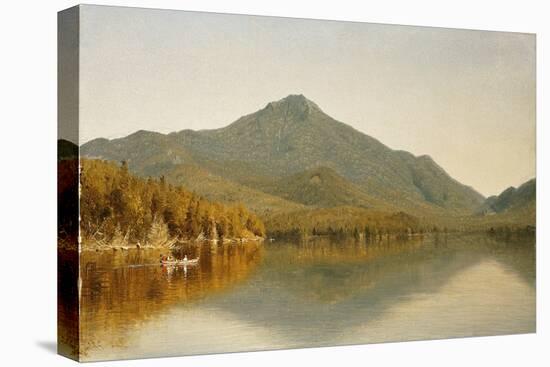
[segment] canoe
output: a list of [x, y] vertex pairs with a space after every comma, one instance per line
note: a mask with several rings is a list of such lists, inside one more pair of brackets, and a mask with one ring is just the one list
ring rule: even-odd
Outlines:
[[160, 261], [162, 265], [167, 266], [183, 266], [194, 265], [198, 264], [199, 260], [199, 258], [195, 258], [197, 259], [181, 260], [162, 260]]

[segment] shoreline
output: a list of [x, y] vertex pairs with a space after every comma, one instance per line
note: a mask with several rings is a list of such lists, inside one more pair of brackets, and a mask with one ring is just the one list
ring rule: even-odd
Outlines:
[[[245, 237], [239, 238], [207, 239], [203, 238], [179, 240], [175, 239], [161, 245], [142, 244], [138, 243], [122, 245], [105, 244], [101, 244], [97, 242], [83, 242], [79, 250], [72, 246], [67, 245], [67, 241], [58, 242], [58, 251], [98, 252], [111, 251], [115, 252], [119, 251], [140, 250], [169, 250], [184, 246], [223, 245], [255, 243], [272, 242], [273, 238], [269, 235], [265, 237]], [[457, 231], [412, 233], [405, 235], [401, 235], [393, 233], [373, 236], [369, 236], [361, 235], [357, 240], [370, 240], [374, 241], [389, 240], [403, 240], [433, 236], [448, 235], [455, 235], [484, 234], [490, 237], [495, 237], [504, 239], [512, 237], [534, 236], [535, 233], [534, 226], [529, 226], [531, 231], [491, 231], [485, 230]], [[318, 234], [298, 238], [307, 241], [322, 238], [340, 238], [337, 236], [333, 236], [326, 234]], [[287, 240], [298, 239], [291, 236], [283, 236], [277, 236], [277, 240]], [[353, 237], [353, 235], [346, 234], [342, 237]]]
[[143, 250], [155, 250], [164, 249], [169, 250], [177, 247], [181, 245], [194, 245], [201, 246], [207, 244], [211, 245], [240, 244], [244, 244], [253, 242], [258, 243], [263, 242], [266, 238], [255, 236], [257, 237], [227, 238], [221, 239], [198, 239], [192, 240], [188, 239], [184, 240], [173, 240], [161, 245], [141, 244], [139, 243], [123, 245], [112, 245], [114, 244], [105, 245], [94, 243], [84, 243], [81, 245], [80, 252], [91, 252], [114, 251]]

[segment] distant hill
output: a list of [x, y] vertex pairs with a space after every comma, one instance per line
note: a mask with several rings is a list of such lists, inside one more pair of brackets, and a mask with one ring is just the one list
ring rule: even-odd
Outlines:
[[[483, 205], [484, 197], [471, 188], [456, 181], [428, 156], [415, 156], [407, 152], [392, 150], [377, 140], [327, 115], [313, 102], [301, 95], [291, 95], [279, 101], [268, 103], [263, 109], [243, 117], [224, 128], [198, 131], [186, 130], [169, 134], [141, 131], [119, 139], [96, 139], [83, 145], [80, 152], [84, 156], [119, 161], [126, 160], [131, 170], [142, 176], [166, 176], [170, 182], [187, 185], [203, 195], [226, 196], [229, 202], [239, 197], [247, 205], [255, 203], [255, 197], [261, 198], [260, 211], [279, 211], [289, 203], [322, 207], [344, 205], [400, 208], [409, 212], [438, 214], [468, 214]], [[197, 176], [189, 170], [200, 172]]]
[[308, 170], [274, 181], [271, 185], [264, 187], [264, 190], [287, 200], [303, 204], [308, 206], [321, 207], [353, 206], [367, 208], [379, 208], [387, 206], [383, 201], [375, 197], [370, 196], [357, 186], [339, 175], [332, 169], [324, 167], [318, 167], [313, 169]]
[[242, 203], [248, 208], [264, 216], [269, 215], [271, 211], [285, 212], [302, 209], [305, 207], [300, 202], [290, 201], [278, 196], [228, 180], [194, 164], [179, 164], [166, 171], [166, 179], [170, 182], [176, 182], [190, 190], [202, 195], [210, 200], [230, 204]]
[[510, 187], [497, 196], [492, 196], [486, 199], [482, 206], [477, 211], [477, 213], [485, 216], [492, 215], [504, 215], [513, 216], [532, 217], [534, 222], [536, 207], [536, 179], [531, 179], [517, 188], [513, 187]]

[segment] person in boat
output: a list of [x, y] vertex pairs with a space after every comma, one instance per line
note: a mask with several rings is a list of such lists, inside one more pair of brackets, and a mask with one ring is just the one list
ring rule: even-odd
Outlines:
[[161, 255], [161, 261], [172, 261], [174, 260], [172, 256], [170, 255]]

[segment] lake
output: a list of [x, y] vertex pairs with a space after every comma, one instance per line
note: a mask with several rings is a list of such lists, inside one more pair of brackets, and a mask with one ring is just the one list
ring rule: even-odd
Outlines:
[[137, 250], [109, 252], [86, 252], [81, 254], [81, 302], [80, 347], [84, 360], [99, 360], [321, 346], [535, 332], [536, 322], [535, 269], [535, 247], [533, 239], [502, 240], [480, 235], [440, 235], [404, 240], [384, 240], [377, 242], [322, 238], [306, 241], [277, 241], [258, 244], [182, 247], [175, 255], [193, 258], [200, 255], [199, 265], [186, 267], [161, 267], [158, 263], [161, 250]]

